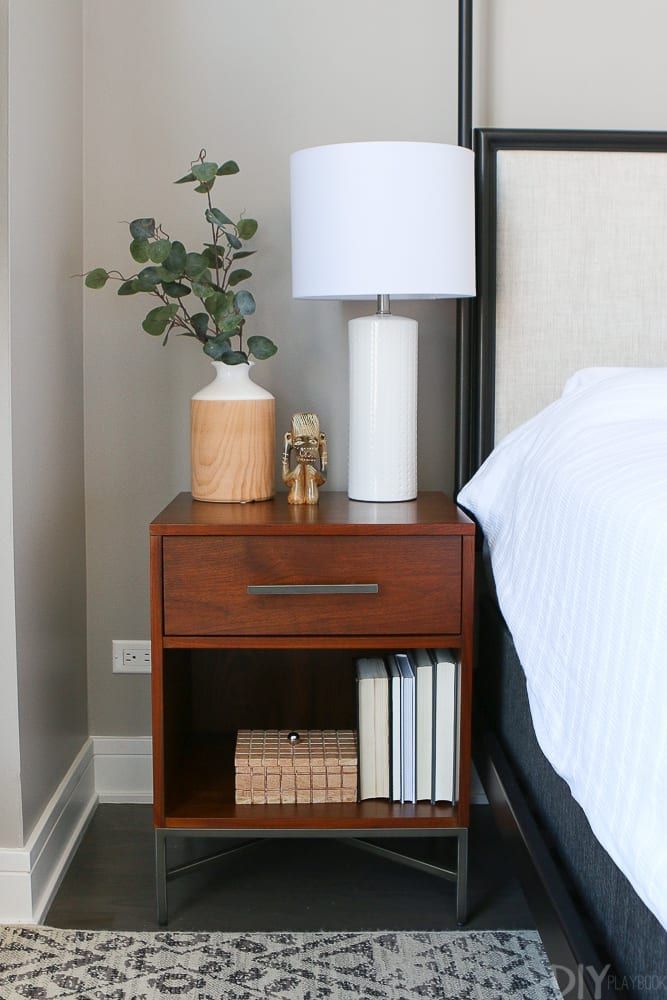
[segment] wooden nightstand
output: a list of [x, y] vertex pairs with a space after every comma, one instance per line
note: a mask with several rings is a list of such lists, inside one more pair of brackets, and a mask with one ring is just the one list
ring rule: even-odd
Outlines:
[[[179, 835], [255, 840], [264, 837], [457, 836], [457, 872], [443, 873], [457, 880], [457, 918], [462, 924], [466, 917], [467, 840], [469, 812], [474, 563], [474, 524], [442, 493], [422, 493], [413, 503], [373, 504], [350, 501], [343, 493], [323, 493], [318, 506], [291, 507], [283, 494], [268, 502], [243, 505], [201, 503], [182, 493], [150, 524], [154, 810], [159, 923], [167, 922], [167, 875], [166, 838]], [[234, 737], [242, 728], [356, 729], [355, 658], [378, 651], [441, 646], [461, 651], [460, 790], [456, 804], [399, 804], [384, 799], [340, 804], [236, 805], [234, 795]], [[370, 849], [395, 856], [393, 852], [357, 841]]]

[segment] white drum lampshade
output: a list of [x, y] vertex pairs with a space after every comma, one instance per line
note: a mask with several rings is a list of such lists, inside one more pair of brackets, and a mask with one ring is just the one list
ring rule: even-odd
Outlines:
[[291, 160], [292, 281], [294, 298], [378, 299], [378, 313], [349, 322], [350, 371], [349, 496], [356, 500], [393, 501], [413, 499], [417, 493], [417, 322], [389, 314], [389, 297], [406, 299], [467, 297], [475, 295], [474, 224], [474, 159], [471, 150], [452, 145], [412, 142], [363, 142], [316, 147], [293, 153]]

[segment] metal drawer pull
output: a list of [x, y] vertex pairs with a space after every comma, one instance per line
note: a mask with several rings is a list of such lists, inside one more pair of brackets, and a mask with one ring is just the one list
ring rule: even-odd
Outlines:
[[310, 584], [296, 585], [247, 585], [247, 594], [264, 596], [271, 595], [321, 595], [344, 594], [377, 594], [380, 586], [376, 583], [366, 583], [362, 584]]

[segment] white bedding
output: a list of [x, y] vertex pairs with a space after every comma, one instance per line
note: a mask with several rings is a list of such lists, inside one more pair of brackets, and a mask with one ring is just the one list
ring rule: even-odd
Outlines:
[[533, 722], [539, 744], [553, 767], [567, 782], [585, 812], [595, 835], [657, 918], [667, 928], [667, 368], [653, 369], [589, 369], [572, 376], [561, 398], [505, 438], [459, 495], [459, 502], [476, 516], [488, 540], [498, 599], [525, 672]]

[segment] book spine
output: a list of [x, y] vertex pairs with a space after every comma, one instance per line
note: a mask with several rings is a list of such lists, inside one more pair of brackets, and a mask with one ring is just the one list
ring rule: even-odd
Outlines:
[[432, 746], [431, 789], [431, 803], [436, 804], [436, 780], [437, 746], [436, 742], [437, 706], [437, 662], [433, 650], [428, 651], [432, 666]]
[[460, 674], [461, 667], [460, 660], [456, 657], [454, 669], [454, 727], [453, 768], [452, 786], [453, 792], [453, 803], [457, 803], [459, 796], [459, 783], [460, 773], [459, 769], [460, 749]]

